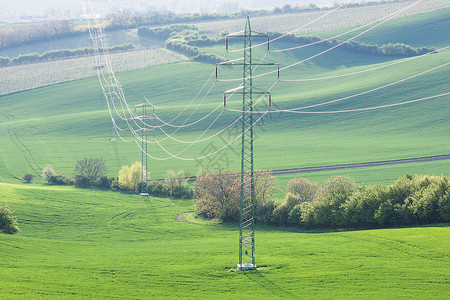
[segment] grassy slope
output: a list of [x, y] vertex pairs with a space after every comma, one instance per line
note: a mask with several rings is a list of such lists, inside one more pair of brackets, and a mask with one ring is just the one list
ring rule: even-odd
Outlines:
[[[256, 142], [256, 168], [276, 169], [407, 158], [448, 153], [448, 97], [405, 106], [370, 112], [319, 116], [315, 115], [303, 115], [277, 114], [265, 118], [264, 126], [258, 127]], [[97, 79], [91, 78], [0, 97], [0, 139], [3, 146], [0, 152], [4, 168], [0, 169], [0, 176], [5, 180], [11, 180], [11, 173], [20, 178], [25, 171], [32, 171], [26, 164], [30, 152], [40, 167], [49, 163], [54, 165], [57, 171], [70, 175], [75, 161], [85, 156], [104, 155], [110, 168], [110, 175], [115, 175], [122, 164], [130, 163], [140, 157], [139, 150], [134, 143], [112, 143], [108, 141], [110, 134], [110, 124]], [[140, 103], [145, 95], [159, 107], [158, 112], [166, 121], [180, 112], [201, 87], [213, 70], [211, 65], [192, 63], [183, 63], [149, 68], [118, 74], [131, 106]], [[419, 73], [448, 61], [449, 51], [443, 52], [392, 67], [359, 75], [330, 80], [301, 83], [280, 82], [272, 91], [274, 103], [279, 107], [284, 108], [320, 103], [370, 89]], [[357, 108], [409, 100], [445, 92], [449, 71], [448, 67], [368, 95], [326, 106], [324, 110]], [[371, 56], [336, 50], [299, 66], [282, 72], [282, 79], [306, 78], [337, 75], [362, 70], [388, 62], [389, 58]], [[236, 86], [239, 82], [229, 83], [218, 82], [191, 120], [197, 120], [221, 103], [223, 91]], [[151, 168], [154, 177], [163, 177], [167, 169], [183, 168], [192, 176], [200, 165], [196, 162], [182, 162], [175, 160], [159, 162], [151, 160]], [[279, 62], [284, 66], [324, 50], [321, 46], [270, 55], [265, 58]], [[194, 157], [224, 144], [223, 140], [230, 141], [239, 129], [235, 127], [221, 135], [212, 143], [206, 142], [194, 146], [181, 155], [187, 157]], [[226, 154], [206, 161], [207, 164], [238, 169], [239, 161], [239, 146], [237, 142]], [[191, 128], [181, 131], [176, 137], [185, 140], [195, 140], [215, 118], [216, 114]], [[239, 114], [226, 111], [206, 137], [224, 127]], [[222, 68], [219, 73], [222, 78], [239, 78], [242, 72], [238, 69]], [[169, 140], [161, 143], [172, 152], [176, 153], [184, 149], [186, 145], [179, 145]], [[257, 86], [267, 88], [277, 79], [272, 75], [263, 80], [255, 80]], [[16, 146], [10, 136], [13, 125], [18, 138], [26, 147]], [[152, 143], [150, 150], [156, 157], [167, 157], [165, 153]], [[428, 22], [439, 23], [443, 15], [434, 13], [429, 15]], [[393, 24], [399, 36], [411, 25], [409, 20], [404, 27]], [[239, 97], [235, 96], [229, 100], [229, 107], [239, 108]], [[214, 53], [223, 53], [223, 48], [218, 46], [208, 50]], [[290, 44], [274, 43], [273, 48], [287, 48]], [[365, 182], [373, 182], [367, 172], [363, 177]], [[440, 173], [443, 168], [436, 169], [430, 168], [429, 173]], [[445, 34], [449, 28], [442, 26], [438, 34]], [[190, 107], [183, 115], [182, 120], [193, 111]], [[258, 50], [254, 55], [261, 57], [266, 53]], [[158, 139], [164, 138], [163, 133], [157, 132]], [[14, 121], [5, 117], [10, 114], [15, 117]], [[445, 161], [440, 166], [448, 166]], [[280, 152], [283, 156], [273, 155]]]
[[[235, 272], [238, 248], [238, 226], [217, 224], [202, 226], [174, 222], [173, 215], [193, 210], [192, 201], [152, 197], [147, 200], [126, 194], [65, 187], [0, 183], [0, 203], [11, 206], [19, 217], [21, 234], [12, 236], [0, 235], [0, 298], [150, 298], [160, 297], [199, 298], [223, 297], [232, 298], [252, 297], [260, 299], [279, 298], [416, 298], [437, 299], [448, 298], [449, 248], [449, 227], [444, 226], [345, 232], [315, 232], [257, 226], [257, 272]], [[256, 139], [258, 168], [318, 165], [448, 153], [448, 98], [382, 112], [324, 117], [283, 115], [268, 121], [258, 129], [260, 136]], [[0, 181], [12, 181], [12, 175], [21, 176], [30, 169], [25, 160], [31, 161], [30, 152], [39, 166], [52, 163], [59, 172], [70, 173], [76, 160], [87, 155], [105, 155], [112, 176], [121, 165], [141, 158], [136, 145], [108, 142], [110, 125], [96, 78], [73, 82], [0, 97]], [[118, 74], [131, 104], [139, 104], [145, 95], [158, 105], [162, 116], [168, 118], [183, 109], [186, 97], [196, 93], [212, 70], [210, 65], [183, 63]], [[287, 107], [317, 102], [346, 95], [411, 75], [448, 60], [448, 53], [440, 53], [415, 64], [350, 80], [304, 85], [282, 83], [273, 90], [278, 105]], [[385, 60], [337, 51], [336, 56], [325, 57], [309, 65], [303, 76], [332, 75], [365, 68], [364, 63], [379, 64]], [[384, 182], [391, 176], [397, 177], [406, 173], [446, 173], [448, 162], [431, 163], [349, 170], [341, 172], [355, 176], [361, 183]], [[448, 75], [448, 68], [391, 91], [400, 100], [443, 92]], [[169, 168], [184, 168], [194, 174], [197, 164], [176, 161], [162, 162], [150, 161], [154, 176], [161, 175]], [[234, 85], [219, 83], [193, 120], [214, 108], [222, 99], [222, 91]], [[380, 95], [361, 99], [361, 103], [343, 103], [335, 108], [391, 102]], [[194, 138], [215, 116], [180, 136], [185, 139]], [[223, 128], [235, 114], [225, 111], [226, 118], [220, 119], [217, 128]], [[336, 173], [304, 175], [319, 182]], [[231, 166], [236, 167], [240, 160], [231, 150], [228, 154]], [[295, 58], [281, 55], [275, 58], [285, 65]], [[196, 154], [204, 145], [185, 154]], [[297, 58], [308, 53], [294, 52]], [[288, 179], [282, 176], [282, 186]]]
[[397, 298], [407, 297], [437, 299], [447, 298], [449, 227], [430, 227], [344, 232], [310, 232], [262, 227], [257, 227], [257, 256], [258, 272], [236, 272], [238, 227], [233, 225], [202, 226], [178, 223], [172, 219], [175, 214], [192, 210], [192, 201], [151, 198], [147, 201], [133, 195], [78, 189], [67, 187], [52, 187], [28, 185], [0, 184], [0, 202], [12, 206], [20, 217], [21, 233], [14, 236], [0, 235], [0, 250], [2, 254], [0, 265], [0, 295], [9, 299], [39, 297], [60, 299], [64, 298], [109, 297], [144, 298], [165, 297], [202, 298], [220, 295], [229, 298], [240, 298], [248, 295], [249, 289], [253, 298], [334, 298], [338, 297]]
[[450, 13], [450, 8], [449, 8], [427, 13], [420, 14], [403, 18], [395, 19], [390, 23], [388, 28], [381, 26], [358, 39], [361, 41], [371, 43], [375, 42], [380, 44], [395, 43], [403, 43], [418, 47], [432, 45], [436, 47], [443, 47], [448, 46], [448, 39], [446, 33], [450, 24], [450, 18], [448, 17]]

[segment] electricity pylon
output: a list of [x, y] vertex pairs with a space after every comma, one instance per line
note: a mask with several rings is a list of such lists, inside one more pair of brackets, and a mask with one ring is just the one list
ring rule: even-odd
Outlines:
[[227, 36], [226, 41], [227, 51], [228, 49], [228, 38], [244, 38], [244, 56], [242, 64], [235, 61], [220, 63], [220, 65], [243, 65], [243, 79], [241, 87], [225, 92], [224, 99], [224, 105], [226, 106], [227, 93], [242, 93], [242, 116], [241, 120], [242, 126], [241, 170], [240, 180], [241, 184], [240, 215], [239, 259], [237, 266], [237, 270], [247, 270], [256, 269], [255, 258], [254, 210], [255, 196], [254, 165], [253, 156], [254, 152], [253, 141], [253, 127], [254, 123], [253, 116], [253, 94], [269, 94], [269, 104], [271, 101], [270, 93], [266, 92], [258, 92], [254, 91], [253, 82], [253, 67], [260, 65], [275, 65], [275, 63], [261, 62], [253, 63], [252, 50], [252, 38], [267, 38], [267, 44], [269, 50], [269, 39], [268, 35], [254, 32], [251, 29], [249, 16], [247, 19], [244, 34], [232, 34]]
[[[145, 120], [155, 119], [147, 115], [147, 104], [143, 103], [135, 106], [135, 111], [136, 119], [140, 120], [143, 126], [139, 129], [135, 131], [142, 131], [141, 142], [141, 150], [142, 154], [141, 158], [142, 172], [142, 178], [141, 183], [140, 196], [147, 197], [149, 196], [148, 189], [148, 154], [147, 156], [148, 150], [148, 136], [147, 132], [152, 129], [147, 128]], [[142, 106], [142, 115], [137, 115], [137, 108]], [[153, 111], [152, 115], [154, 115], [154, 106], [152, 106]]]

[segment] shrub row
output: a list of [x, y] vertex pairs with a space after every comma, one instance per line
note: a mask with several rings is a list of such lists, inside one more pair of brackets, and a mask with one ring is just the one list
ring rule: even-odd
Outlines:
[[[281, 7], [276, 7], [272, 9], [261, 9], [255, 10], [241, 9], [235, 12], [211, 13], [204, 12], [202, 13], [185, 13], [179, 14], [171, 12], [162, 12], [150, 11], [145, 13], [137, 12], [126, 9], [113, 12], [106, 15], [106, 29], [135, 28], [142, 26], [152, 26], [179, 23], [184, 23], [225, 19], [244, 17], [249, 15], [256, 16], [301, 12], [328, 10], [333, 9], [333, 7], [319, 7], [314, 4], [298, 5], [294, 6], [287, 4]], [[345, 7], [360, 6], [372, 6], [389, 3], [403, 1], [405, 0], [386, 0], [382, 1], [373, 1], [354, 3], [347, 3]], [[336, 6], [341, 4], [335, 3]]]
[[[183, 54], [189, 57], [194, 61], [218, 64], [221, 60], [214, 55], [209, 55], [201, 51], [198, 47], [214, 45], [223, 42], [226, 33], [221, 33], [218, 38], [212, 39], [205, 35], [200, 35], [198, 27], [191, 25], [173, 25], [165, 27], [157, 28], [140, 27], [138, 31], [139, 36], [143, 37], [164, 39], [166, 48]], [[407, 57], [420, 55], [435, 51], [435, 49], [423, 47], [419, 48], [414, 47], [400, 43], [381, 45], [374, 45], [353, 41], [346, 42], [341, 45], [342, 41], [335, 39], [328, 40], [313, 36], [303, 36], [289, 35], [283, 38], [285, 41], [298, 44], [309, 44], [313, 43], [327, 47], [333, 47], [338, 45], [342, 49], [374, 55], [395, 56]], [[272, 33], [272, 38], [280, 37], [282, 33]]]
[[253, 10], [241, 9], [237, 12], [221, 13], [188, 13], [178, 14], [171, 12], [158, 12], [152, 11], [145, 13], [135, 12], [128, 10], [117, 11], [106, 15], [106, 28], [109, 29], [132, 28], [143, 26], [151, 26], [178, 23], [198, 22], [201, 21], [215, 20], [244, 17], [250, 14], [253, 16], [260, 15], [310, 11], [323, 9], [326, 10], [330, 8], [320, 8], [313, 4], [310, 5], [296, 6], [285, 5], [285, 6], [269, 10], [259, 9], [261, 10]]
[[[419, 47], [414, 47], [401, 43], [392, 43], [381, 45], [367, 44], [362, 42], [350, 41], [342, 44], [338, 48], [357, 52], [366, 53], [372, 55], [395, 56], [408, 57], [420, 55], [435, 51], [435, 48]], [[335, 39], [329, 39], [329, 40], [314, 36], [306, 36], [288, 35], [283, 38], [283, 41], [301, 44], [308, 44], [315, 43], [327, 47], [333, 47], [342, 43], [343, 41]], [[282, 35], [279, 33], [273, 33], [273, 39]]]
[[220, 62], [220, 59], [214, 55], [210, 55], [200, 51], [199, 46], [213, 45], [218, 43], [220, 39], [212, 39], [205, 35], [200, 35], [198, 27], [191, 25], [172, 25], [167, 27], [157, 28], [140, 27], [138, 30], [138, 35], [142, 37], [164, 39], [166, 48], [183, 54], [189, 57], [194, 61], [210, 63], [214, 64]]
[[429, 176], [408, 175], [387, 186], [376, 185], [368, 187], [362, 186], [348, 188], [343, 186], [336, 190], [329, 190], [324, 194], [320, 194], [312, 201], [304, 203], [293, 209], [298, 211], [296, 216], [292, 217], [293, 211], [291, 215], [291, 224], [318, 227], [351, 228], [373, 228], [427, 224], [442, 222], [450, 222], [450, 186], [448, 177], [440, 176]]
[[[37, 53], [27, 54], [21, 55], [15, 58], [4, 57], [0, 57], [0, 67], [4, 67], [23, 64], [28, 64], [49, 61], [61, 59], [66, 58], [83, 56], [96, 54], [94, 48], [88, 48], [70, 49], [52, 50], [41, 54]], [[108, 52], [116, 52], [129, 50], [135, 48], [135, 44], [130, 43], [108, 47]]]
[[[262, 201], [256, 195], [255, 204], [255, 221], [260, 224], [265, 224], [279, 226], [295, 226], [311, 228], [343, 228], [347, 229], [372, 228], [427, 224], [443, 222], [450, 222], [450, 185], [448, 177], [440, 176], [430, 176], [406, 175], [390, 185], [386, 186], [377, 185], [371, 186], [357, 185], [351, 177], [339, 176], [331, 178], [321, 186], [303, 178], [294, 179], [287, 185], [287, 194], [282, 202], [277, 203], [271, 198], [267, 198]], [[239, 214], [239, 186], [236, 175], [229, 175], [225, 185], [217, 177], [222, 173], [218, 173], [198, 178], [196, 202], [196, 211], [199, 216], [219, 218], [224, 221], [237, 221]], [[219, 192], [218, 186], [227, 186], [229, 193], [204, 193], [204, 183]], [[261, 188], [256, 185], [255, 189], [257, 195], [261, 193]]]
[[63, 37], [76, 35], [82, 32], [74, 30], [73, 21], [67, 20], [62, 20], [49, 23], [36, 24], [24, 27], [25, 28], [15, 28], [11, 27], [3, 29], [0, 29], [0, 48], [5, 48], [19, 46], [28, 43], [46, 41]]

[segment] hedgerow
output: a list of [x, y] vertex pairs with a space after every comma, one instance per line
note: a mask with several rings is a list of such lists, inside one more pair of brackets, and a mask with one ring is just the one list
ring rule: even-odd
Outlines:
[[[287, 193], [283, 201], [278, 203], [271, 197], [262, 202], [256, 198], [255, 205], [255, 221], [260, 224], [265, 224], [279, 226], [293, 226], [309, 228], [342, 228], [346, 229], [375, 228], [429, 224], [443, 222], [450, 222], [450, 185], [448, 177], [442, 176], [407, 175], [387, 186], [375, 185], [371, 186], [357, 185], [353, 179], [347, 176], [338, 176], [330, 178], [321, 186], [303, 178], [297, 178], [290, 181], [287, 187]], [[224, 221], [237, 221], [238, 211], [240, 198], [239, 185], [234, 184], [238, 178], [234, 175], [220, 172], [206, 175], [200, 178], [197, 184], [196, 206], [197, 214], [205, 217], [218, 218]], [[234, 190], [234, 193], [223, 194], [223, 190]], [[218, 193], [205, 193], [205, 190], [214, 190]]]
[[[0, 67], [4, 67], [17, 65], [28, 64], [51, 61], [75, 57], [86, 56], [95, 54], [95, 49], [90, 47], [85, 48], [71, 49], [67, 49], [53, 50], [45, 52], [41, 54], [37, 53], [25, 54], [19, 56], [15, 58], [4, 57], [0, 57]], [[118, 45], [107, 48], [108, 52], [117, 52], [130, 50], [135, 48], [135, 45], [131, 43], [125, 43], [127, 44]]]

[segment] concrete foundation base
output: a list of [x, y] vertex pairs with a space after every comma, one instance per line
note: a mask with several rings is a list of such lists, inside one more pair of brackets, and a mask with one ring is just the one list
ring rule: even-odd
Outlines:
[[251, 270], [255, 270], [257, 269], [256, 265], [247, 263], [243, 264], [237, 264], [237, 270], [240, 271]]

